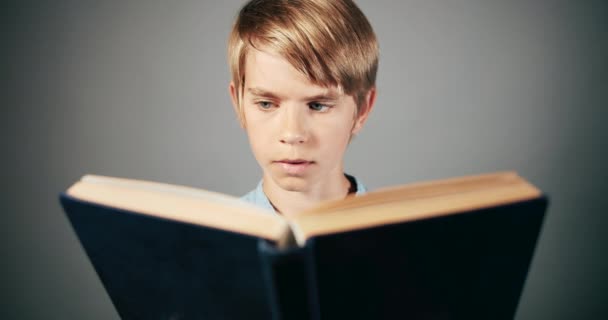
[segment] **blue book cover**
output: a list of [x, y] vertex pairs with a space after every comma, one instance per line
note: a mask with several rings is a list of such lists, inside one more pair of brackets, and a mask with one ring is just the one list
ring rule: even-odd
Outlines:
[[225, 198], [218, 202], [207, 199], [196, 192], [121, 179], [107, 178], [100, 185], [97, 180], [84, 179], [60, 195], [60, 201], [75, 232], [121, 318], [130, 319], [513, 319], [533, 256], [548, 202], [547, 197], [522, 178], [511, 172], [451, 179], [393, 188], [342, 201], [324, 204], [317, 209], [289, 219], [251, 209]]

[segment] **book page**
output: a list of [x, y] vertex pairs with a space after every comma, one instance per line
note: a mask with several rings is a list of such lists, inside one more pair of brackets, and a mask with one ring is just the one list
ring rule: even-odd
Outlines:
[[513, 172], [447, 179], [389, 188], [372, 192], [343, 201], [324, 204], [315, 209], [303, 213], [291, 219], [293, 231], [298, 244], [303, 245], [307, 239], [314, 236], [366, 228], [383, 225], [436, 217], [533, 199], [541, 196], [541, 191]]
[[94, 176], [85, 176], [81, 181], [76, 183], [67, 190], [67, 194], [78, 199], [102, 205], [162, 218], [260, 237], [281, 244], [289, 239], [291, 231], [288, 224], [283, 217], [259, 208], [234, 197], [198, 189], [159, 183], [126, 179]]
[[127, 188], [131, 188], [141, 190], [147, 190], [157, 192], [186, 196], [228, 205], [247, 207], [256, 207], [252, 205], [232, 196], [216, 192], [190, 187], [149, 181], [112, 177], [97, 175], [93, 175], [89, 174], [82, 177], [81, 180], [83, 182], [100, 185], [119, 186]]

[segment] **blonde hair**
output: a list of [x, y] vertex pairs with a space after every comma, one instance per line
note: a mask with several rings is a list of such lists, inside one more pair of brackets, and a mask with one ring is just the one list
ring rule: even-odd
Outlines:
[[269, 49], [285, 58], [294, 68], [301, 72], [314, 84], [329, 87], [335, 86], [341, 89], [345, 94], [352, 95], [360, 109], [368, 91], [375, 86], [379, 52], [377, 40], [372, 28], [365, 16], [352, 0], [251, 0], [242, 7], [233, 26], [228, 42], [228, 57], [232, 80], [236, 90], [236, 102], [239, 108], [239, 117], [242, 117], [242, 96], [244, 88], [246, 55], [250, 49]]

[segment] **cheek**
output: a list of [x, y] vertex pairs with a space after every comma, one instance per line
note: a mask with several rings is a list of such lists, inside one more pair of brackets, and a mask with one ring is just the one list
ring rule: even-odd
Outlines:
[[354, 122], [352, 121], [335, 121], [331, 123], [324, 125], [319, 135], [320, 140], [323, 147], [324, 151], [328, 156], [331, 155], [338, 158], [342, 156], [347, 147], [350, 136], [352, 126]]
[[253, 152], [256, 159], [260, 154], [264, 145], [267, 144], [264, 136], [264, 132], [259, 124], [259, 121], [256, 121], [255, 117], [248, 113], [244, 112], [245, 129], [249, 142], [251, 148]]
[[263, 130], [253, 124], [247, 126], [247, 133], [251, 147], [255, 153], [259, 153], [264, 150], [264, 146], [267, 146], [268, 144], [267, 138]]
[[249, 138], [252, 143], [257, 142], [264, 137], [268, 130], [263, 130], [268, 127], [264, 125], [264, 120], [256, 112], [252, 112], [248, 106], [244, 106], [245, 109], [243, 113], [246, 127], [246, 131]]

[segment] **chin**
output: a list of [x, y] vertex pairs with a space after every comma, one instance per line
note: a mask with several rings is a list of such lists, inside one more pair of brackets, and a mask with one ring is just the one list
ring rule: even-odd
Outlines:
[[302, 192], [308, 190], [308, 185], [307, 180], [301, 177], [296, 177], [289, 176], [285, 177], [279, 177], [275, 178], [276, 184], [286, 191], [297, 192]]

